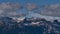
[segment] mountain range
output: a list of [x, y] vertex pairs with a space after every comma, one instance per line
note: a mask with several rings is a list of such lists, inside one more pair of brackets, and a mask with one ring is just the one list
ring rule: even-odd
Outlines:
[[[49, 34], [54, 34], [52, 33], [56, 34], [60, 34], [60, 22], [57, 21], [59, 20], [54, 20], [53, 22], [45, 20], [44, 18], [32, 18], [34, 17], [30, 18], [18, 18], [22, 20], [19, 21], [19, 23], [17, 19], [14, 20], [13, 18], [9, 17], [0, 17], [0, 30], [1, 34], [15, 34], [13, 33], [17, 34], [28, 34], [28, 33], [32, 34], [36, 33], [34, 34], [41, 34], [39, 33], [44, 34], [42, 33]], [[33, 31], [32, 32], [32, 30], [33, 30]], [[36, 30], [36, 31], [35, 32], [35, 30]], [[24, 32], [25, 33], [23, 33], [23, 32]]]

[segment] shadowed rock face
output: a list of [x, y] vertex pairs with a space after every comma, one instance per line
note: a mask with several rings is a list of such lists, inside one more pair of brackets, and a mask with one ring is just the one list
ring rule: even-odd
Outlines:
[[[39, 18], [33, 19], [35, 18], [26, 18], [21, 22], [17, 23], [19, 22], [13, 21], [13, 19], [9, 17], [0, 17], [0, 34], [60, 34], [60, 22], [59, 22], [56, 20], [55, 20], [52, 22], [48, 21], [44, 19]], [[33, 22], [35, 23], [32, 23]], [[27, 24], [29, 25], [26, 25]]]

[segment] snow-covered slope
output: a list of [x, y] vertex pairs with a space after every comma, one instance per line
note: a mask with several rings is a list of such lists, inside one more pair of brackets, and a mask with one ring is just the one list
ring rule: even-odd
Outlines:
[[42, 15], [37, 13], [31, 12], [28, 13], [30, 14], [26, 17], [32, 17], [39, 18], [43, 18], [49, 21], [57, 20], [60, 21], [60, 17], [56, 17], [52, 16]]

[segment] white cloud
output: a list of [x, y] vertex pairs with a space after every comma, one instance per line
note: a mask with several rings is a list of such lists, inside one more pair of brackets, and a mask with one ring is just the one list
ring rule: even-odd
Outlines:
[[44, 5], [46, 6], [44, 7], [43, 8], [40, 13], [40, 14], [45, 15], [55, 16], [59, 16], [60, 18], [60, 4], [52, 4], [48, 5]]
[[26, 3], [28, 4], [26, 6], [27, 10], [33, 10], [37, 8], [37, 5], [35, 4]]
[[6, 16], [16, 16], [17, 15], [21, 16], [22, 14], [21, 15], [19, 14], [18, 14], [16, 10], [21, 9], [22, 6], [18, 3], [12, 3], [9, 2], [5, 3], [1, 3], [0, 6], [0, 17], [1, 15]]
[[1, 3], [0, 5], [0, 9], [4, 9], [2, 10], [6, 9], [4, 10], [8, 9], [12, 10], [13, 8], [15, 10], [21, 8], [22, 6], [18, 3]]

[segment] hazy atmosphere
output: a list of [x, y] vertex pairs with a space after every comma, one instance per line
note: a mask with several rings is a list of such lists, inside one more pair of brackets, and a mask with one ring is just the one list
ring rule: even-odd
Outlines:
[[60, 0], [0, 0], [0, 34], [60, 34]]

